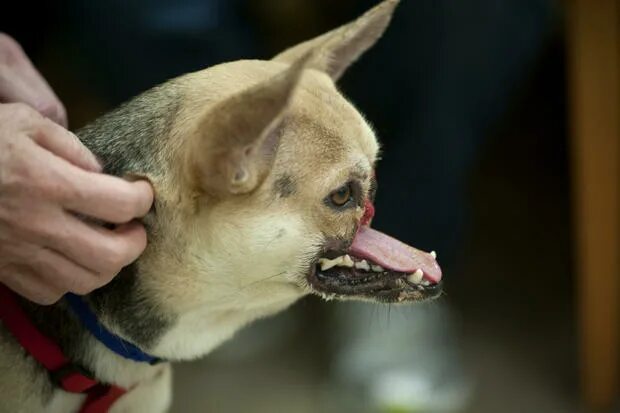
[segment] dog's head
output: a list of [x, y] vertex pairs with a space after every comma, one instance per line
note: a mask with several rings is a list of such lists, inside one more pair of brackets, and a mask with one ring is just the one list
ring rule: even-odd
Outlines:
[[437, 297], [440, 292], [441, 272], [433, 254], [419, 251], [369, 227], [374, 211], [372, 203], [376, 186], [374, 171], [379, 149], [375, 134], [361, 114], [338, 92], [335, 83], [347, 67], [376, 42], [387, 26], [398, 0], [386, 0], [353, 22], [281, 53], [270, 61], [240, 61], [223, 64], [176, 79], [160, 88], [182, 97], [170, 126], [168, 139], [158, 145], [160, 162], [167, 165], [162, 173], [146, 174], [155, 186], [157, 200], [149, 246], [138, 264], [148, 288], [172, 311], [195, 322], [209, 313], [234, 329], [253, 318], [275, 312], [310, 292], [327, 298], [376, 300], [382, 302], [405, 302]]

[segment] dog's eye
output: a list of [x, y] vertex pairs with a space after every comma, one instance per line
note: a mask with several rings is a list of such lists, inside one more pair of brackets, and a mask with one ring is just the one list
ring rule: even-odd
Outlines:
[[350, 184], [346, 184], [336, 190], [330, 194], [329, 198], [332, 204], [337, 207], [343, 207], [353, 199], [353, 192]]

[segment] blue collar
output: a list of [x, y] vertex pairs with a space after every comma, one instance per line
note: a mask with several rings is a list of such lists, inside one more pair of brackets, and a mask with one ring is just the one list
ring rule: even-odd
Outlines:
[[81, 297], [71, 293], [65, 295], [66, 301], [83, 326], [100, 342], [110, 350], [124, 358], [139, 362], [145, 362], [151, 364], [155, 364], [161, 361], [161, 359], [148, 354], [143, 351], [135, 345], [114, 334], [107, 329], [98, 321], [97, 317], [87, 303]]

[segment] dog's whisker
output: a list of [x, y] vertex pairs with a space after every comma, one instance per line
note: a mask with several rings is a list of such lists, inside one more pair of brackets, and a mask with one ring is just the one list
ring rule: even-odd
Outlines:
[[212, 303], [216, 305], [220, 303], [228, 301], [233, 298], [238, 297], [242, 294], [242, 292], [248, 288], [280, 276], [286, 273], [286, 271], [283, 271], [251, 282], [247, 284], [242, 286], [235, 291], [222, 297], [218, 300]]
[[372, 327], [374, 322], [375, 326], [379, 325], [378, 324], [379, 311], [380, 311], [379, 303], [373, 303], [373, 309], [371, 313], [371, 325]]
[[287, 272], [283, 271], [276, 274], [257, 280], [256, 280], [245, 285], [240, 288], [239, 291], [241, 291], [247, 288], [255, 285], [283, 275]]

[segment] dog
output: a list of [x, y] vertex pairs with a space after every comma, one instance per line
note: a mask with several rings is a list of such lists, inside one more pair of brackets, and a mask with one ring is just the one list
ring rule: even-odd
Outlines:
[[[422, 252], [370, 228], [376, 184], [373, 172], [379, 149], [375, 133], [359, 112], [334, 86], [345, 70], [379, 39], [389, 23], [398, 0], [385, 0], [351, 23], [290, 48], [268, 61], [248, 60], [225, 63], [177, 78], [147, 91], [77, 132], [79, 137], [103, 162], [107, 173], [132, 179], [148, 179], [155, 190], [155, 204], [143, 221], [150, 241], [142, 256], [106, 286], [80, 298], [64, 299], [52, 306], [38, 306], [15, 296], [17, 302], [36, 330], [56, 344], [72, 368], [107, 388], [122, 389], [123, 394], [103, 410], [89, 410], [84, 406], [93, 395], [89, 392], [72, 392], [59, 385], [57, 372], [43, 366], [6, 326], [0, 324], [0, 412], [69, 412], [73, 411], [166, 412], [171, 402], [171, 362], [203, 357], [251, 321], [277, 313], [309, 293], [328, 299], [405, 303], [435, 298], [441, 293], [441, 272], [434, 253]], [[145, 362], [126, 355], [129, 347], [152, 357]], [[115, 351], [111, 338], [124, 347]]]

